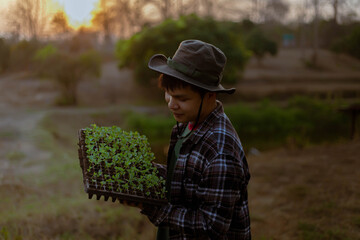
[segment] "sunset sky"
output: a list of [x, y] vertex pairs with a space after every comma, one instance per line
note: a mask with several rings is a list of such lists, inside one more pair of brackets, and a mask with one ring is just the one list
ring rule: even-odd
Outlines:
[[[92, 16], [91, 17], [91, 13], [96, 7], [96, 3], [100, 0], [51, 0], [56, 3], [54, 4], [56, 10], [58, 10], [63, 8], [65, 13], [69, 16], [69, 21], [71, 25], [76, 27], [82, 24], [89, 24]], [[56, 7], [57, 3], [59, 6]]]
[[[78, 27], [81, 25], [88, 25], [90, 22], [92, 16], [91, 13], [96, 7], [96, 3], [100, 0], [47, 0], [48, 10], [50, 12], [55, 12], [59, 10], [63, 10], [68, 16], [70, 25], [74, 27]], [[15, 2], [15, 0], [0, 0], [0, 15], [1, 16], [4, 16], [4, 14], [1, 14], [2, 12], [6, 11], [9, 6]], [[4, 27], [5, 22], [3, 18], [0, 16], [0, 29]]]
[[[92, 16], [91, 12], [97, 7], [97, 3], [101, 0], [47, 0], [47, 10], [49, 14], [54, 13], [60, 10], [63, 10], [69, 18], [69, 23], [73, 28], [77, 28], [82, 25], [89, 26], [91, 21]], [[0, 0], [0, 34], [4, 31], [6, 22], [4, 18], [5, 14], [7, 8], [17, 0]], [[288, 18], [296, 19], [294, 13], [299, 7], [298, 5], [301, 1], [302, 3], [306, 0], [283, 0], [291, 5], [288, 14]], [[329, 4], [321, 9], [323, 16], [328, 17], [332, 15], [332, 10]], [[308, 8], [308, 20], [312, 20], [313, 9], [310, 5]], [[359, 17], [359, 10], [357, 10]]]

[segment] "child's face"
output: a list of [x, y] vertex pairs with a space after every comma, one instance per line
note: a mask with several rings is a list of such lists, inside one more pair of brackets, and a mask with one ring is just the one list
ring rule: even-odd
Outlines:
[[201, 98], [199, 93], [192, 90], [191, 87], [185, 87], [183, 88], [179, 88], [172, 90], [169, 89], [165, 91], [165, 99], [168, 104], [168, 107], [173, 114], [175, 120], [181, 123], [185, 123], [190, 122], [195, 123], [201, 102]]

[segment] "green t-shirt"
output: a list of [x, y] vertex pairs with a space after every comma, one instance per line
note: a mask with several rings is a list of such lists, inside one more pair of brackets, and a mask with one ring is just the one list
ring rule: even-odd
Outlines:
[[[175, 167], [180, 151], [183, 142], [186, 141], [191, 134], [185, 138], [184, 137], [191, 131], [188, 126], [187, 126], [181, 136], [176, 143], [173, 151], [172, 151], [168, 169], [167, 174], [166, 182], [167, 198], [170, 202], [171, 196], [170, 198], [171, 183], [173, 174]], [[169, 238], [169, 227], [159, 227], [157, 233], [157, 240], [168, 240]]]

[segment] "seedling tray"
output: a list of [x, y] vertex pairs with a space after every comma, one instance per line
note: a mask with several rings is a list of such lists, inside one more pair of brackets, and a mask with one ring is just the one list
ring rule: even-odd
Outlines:
[[[131, 203], [139, 203], [157, 205], [163, 205], [167, 203], [167, 200], [159, 197], [155, 194], [151, 194], [148, 196], [143, 192], [139, 191], [135, 191], [121, 192], [116, 191], [117, 187], [112, 183], [100, 183], [104, 181], [104, 177], [100, 176], [94, 177], [94, 172], [97, 172], [101, 169], [102, 172], [111, 176], [116, 172], [111, 168], [107, 168], [104, 164], [95, 165], [89, 161], [87, 154], [87, 148], [85, 142], [85, 129], [80, 129], [78, 133], [79, 142], [78, 143], [78, 152], [80, 164], [82, 171], [83, 177], [84, 189], [90, 200], [95, 195], [97, 200], [100, 200], [103, 195], [106, 202], [110, 198], [114, 203], [117, 199], [121, 203], [124, 201]], [[89, 171], [90, 164], [92, 166]]]

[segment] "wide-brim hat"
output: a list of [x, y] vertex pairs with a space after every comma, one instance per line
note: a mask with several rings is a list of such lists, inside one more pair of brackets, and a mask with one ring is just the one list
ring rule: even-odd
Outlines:
[[235, 88], [225, 89], [220, 83], [222, 79], [224, 69], [227, 60], [225, 54], [218, 48], [211, 44], [198, 40], [186, 40], [181, 42], [177, 50], [171, 59], [162, 54], [156, 54], [150, 58], [148, 65], [149, 68], [153, 70], [176, 78], [206, 90], [213, 92], [222, 92], [230, 94], [235, 93]]

